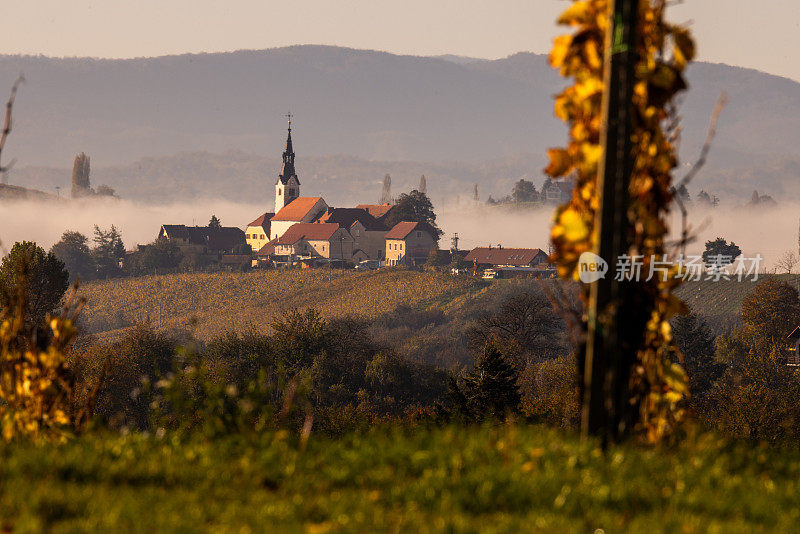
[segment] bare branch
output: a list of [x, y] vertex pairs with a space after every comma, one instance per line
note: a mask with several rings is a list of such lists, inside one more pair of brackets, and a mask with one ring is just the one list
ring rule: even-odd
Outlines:
[[19, 85], [25, 81], [24, 77], [21, 73], [12, 86], [10, 97], [6, 105], [6, 110], [4, 123], [2, 131], [0, 135], [0, 173], [5, 173], [10, 169], [11, 165], [4, 167], [2, 164], [2, 153], [6, 140], [12, 129], [12, 110], [16, 95]]
[[673, 192], [677, 189], [688, 184], [705, 164], [713, 142], [716, 132], [718, 120], [724, 108], [727, 104], [729, 99], [726, 93], [722, 92], [719, 97], [710, 119], [709, 126], [706, 139], [701, 150], [700, 156], [691, 169], [678, 184], [677, 187], [673, 186]]
[[[685, 256], [686, 245], [695, 239], [689, 236], [688, 215], [688, 211], [678, 191], [683, 188], [695, 177], [705, 164], [716, 134], [718, 120], [725, 106], [729, 100], [726, 93], [722, 92], [719, 97], [710, 118], [708, 132], [699, 157], [687, 174], [683, 177], [677, 185], [672, 185], [670, 191], [681, 212], [682, 224], [681, 237], [677, 244], [680, 246], [680, 255]], [[680, 133], [680, 127], [676, 124], [673, 132], [676, 139], [679, 139]]]

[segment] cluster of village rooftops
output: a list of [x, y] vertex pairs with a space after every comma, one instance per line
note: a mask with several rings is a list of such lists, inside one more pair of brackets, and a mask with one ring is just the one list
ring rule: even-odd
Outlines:
[[[301, 265], [306, 267], [339, 263], [347, 265], [369, 264], [374, 266], [419, 265], [426, 263], [433, 252], [438, 250], [437, 231], [425, 222], [402, 221], [388, 227], [385, 221], [392, 208], [392, 204], [363, 204], [346, 208], [331, 207], [320, 197], [300, 197], [300, 182], [296, 173], [290, 121], [282, 168], [275, 185], [275, 210], [261, 214], [246, 226], [244, 231], [235, 227], [162, 225], [158, 238], [168, 240], [183, 248], [193, 248], [202, 253], [219, 255], [225, 263], [246, 265]], [[539, 249], [506, 248], [489, 246], [466, 251], [445, 251], [446, 255], [457, 253], [470, 268], [491, 269], [548, 270], [547, 254]]]

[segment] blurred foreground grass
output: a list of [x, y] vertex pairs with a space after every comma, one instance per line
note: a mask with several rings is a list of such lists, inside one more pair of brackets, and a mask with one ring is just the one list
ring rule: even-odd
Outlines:
[[365, 434], [351, 434], [336, 440], [312, 435], [306, 452], [298, 452], [295, 438], [283, 432], [266, 434], [253, 441], [236, 440], [180, 442], [176, 437], [90, 435], [60, 446], [0, 445], [0, 526], [14, 532], [307, 532], [374, 531], [593, 532], [599, 528], [607, 532], [713, 532], [793, 531], [800, 520], [800, 452], [726, 441], [707, 435], [691, 438], [675, 449], [612, 448], [605, 456], [594, 445], [540, 426], [510, 425], [493, 428], [393, 429], [380, 427]]

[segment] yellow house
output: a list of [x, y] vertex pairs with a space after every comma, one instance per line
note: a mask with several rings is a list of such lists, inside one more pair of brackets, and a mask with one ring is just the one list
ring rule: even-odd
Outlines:
[[270, 234], [271, 218], [275, 215], [269, 212], [262, 215], [247, 225], [245, 232], [246, 241], [251, 247], [253, 252], [257, 252], [266, 244], [270, 241]]
[[309, 259], [330, 259], [351, 261], [353, 254], [353, 240], [348, 231], [337, 224], [329, 223], [297, 223], [290, 228], [280, 237], [274, 243], [275, 250], [274, 254], [291, 263], [296, 260]]
[[426, 262], [430, 252], [437, 249], [436, 231], [429, 224], [414, 222], [401, 222], [396, 225], [385, 235], [386, 256], [386, 265], [418, 265]]

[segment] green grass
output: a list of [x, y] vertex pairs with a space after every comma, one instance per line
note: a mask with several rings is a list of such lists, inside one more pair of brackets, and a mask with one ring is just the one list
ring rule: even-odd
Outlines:
[[390, 531], [395, 532], [566, 532], [592, 532], [601, 527], [606, 532], [791, 532], [800, 520], [800, 453], [720, 440], [708, 435], [691, 438], [674, 450], [622, 446], [603, 453], [591, 444], [540, 426], [517, 425], [494, 428], [447, 428], [409, 432], [383, 428], [334, 440], [313, 436], [305, 453], [298, 452], [294, 438], [283, 433], [263, 435], [256, 441], [181, 442], [169, 436], [161, 440], [139, 436], [87, 436], [60, 446], [0, 446], [0, 517], [17, 532], [266, 532]]

